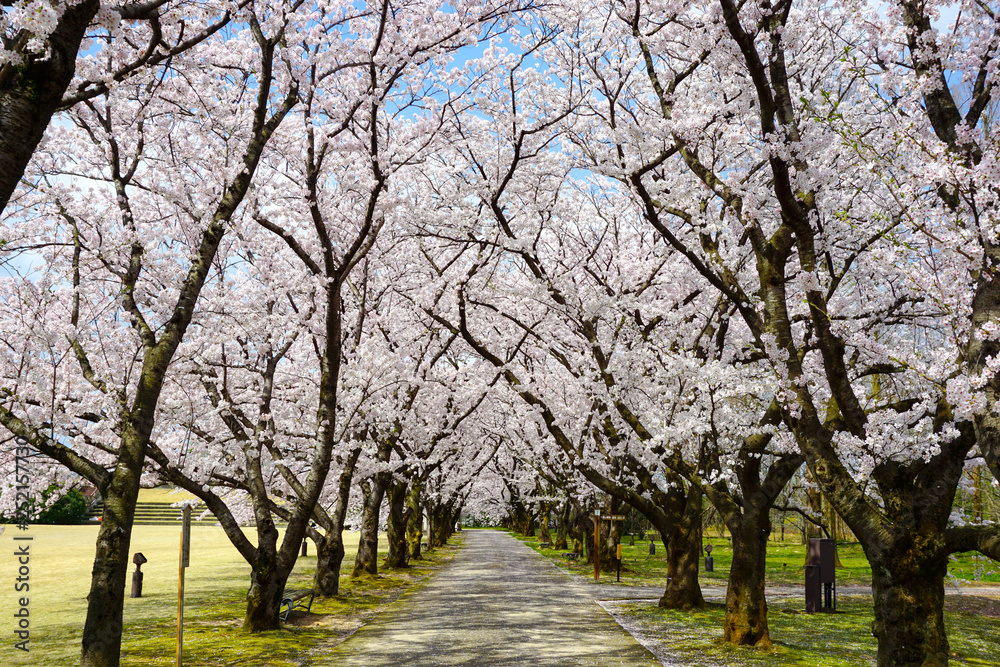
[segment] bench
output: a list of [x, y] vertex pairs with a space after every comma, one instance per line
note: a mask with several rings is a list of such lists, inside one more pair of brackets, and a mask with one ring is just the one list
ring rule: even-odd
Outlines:
[[580, 558], [580, 554], [573, 552], [568, 552], [563, 554], [563, 556], [569, 559], [578, 559]]
[[[280, 605], [283, 610], [278, 612], [282, 622], [287, 622], [287, 618], [291, 611], [295, 609], [305, 609], [307, 613], [311, 611], [311, 605], [316, 593], [311, 589], [286, 591]], [[308, 598], [308, 602], [303, 602], [304, 598]]]
[[552, 548], [551, 547], [551, 543], [549, 542], [540, 542], [539, 544], [539, 548], [548, 549]]

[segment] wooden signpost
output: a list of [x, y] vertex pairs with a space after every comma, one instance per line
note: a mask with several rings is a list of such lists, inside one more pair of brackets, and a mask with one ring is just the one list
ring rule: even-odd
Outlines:
[[[602, 518], [612, 522], [625, 520], [625, 515], [605, 515], [602, 517], [601, 509], [596, 509], [594, 513], [595, 518], [594, 549], [594, 573], [595, 581], [599, 581], [600, 565], [600, 551], [599, 547], [600, 537], [600, 522]], [[619, 546], [618, 559], [620, 568], [620, 544]], [[617, 578], [620, 582], [620, 570]]]
[[185, 505], [183, 509], [183, 520], [180, 545], [178, 596], [177, 643], [176, 667], [182, 667], [183, 625], [184, 597], [185, 568], [189, 566], [190, 558], [191, 505]]
[[595, 581], [599, 581], [600, 563], [599, 549], [600, 533], [600, 529], [601, 509], [595, 510], [594, 533], [594, 548], [593, 552], [594, 568], [594, 575]]

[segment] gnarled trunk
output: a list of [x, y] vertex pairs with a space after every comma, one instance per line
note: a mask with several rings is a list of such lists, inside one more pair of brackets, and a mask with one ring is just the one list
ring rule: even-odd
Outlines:
[[550, 507], [549, 503], [540, 503], [539, 528], [539, 542], [551, 543], [551, 535], [549, 525], [549, 521]]
[[445, 545], [451, 533], [449, 526], [452, 516], [451, 511], [449, 506], [434, 505], [428, 510], [429, 524], [428, 548], [431, 549]]
[[[0, 68], [0, 173], [0, 210], [4, 209], [21, 178], [34, 151], [73, 78], [79, 49], [87, 28], [101, 5], [97, 0], [86, 0], [78, 4], [67, 6], [47, 41], [46, 54], [26, 55], [24, 64], [11, 63], [9, 68]], [[85, 659], [93, 665], [119, 664], [118, 649], [114, 649], [100, 657], [99, 653], [84, 651]], [[96, 637], [91, 637], [92, 641], [106, 645]]]
[[343, 461], [343, 467], [338, 479], [338, 492], [333, 511], [330, 517], [331, 524], [325, 527], [326, 531], [321, 540], [317, 542], [317, 560], [313, 583], [313, 588], [317, 596], [324, 597], [339, 595], [339, 584], [341, 567], [345, 552], [343, 541], [343, 533], [353, 476], [360, 453], [360, 446], [349, 451]]
[[325, 533], [317, 544], [317, 563], [313, 581], [313, 588], [317, 596], [324, 597], [338, 596], [339, 592], [340, 571], [345, 552], [343, 541], [342, 530], [332, 530]]
[[873, 551], [869, 556], [872, 568], [872, 582], [875, 619], [871, 627], [878, 640], [878, 656], [877, 663], [879, 667], [943, 667], [948, 664], [948, 642], [943, 619], [944, 579], [947, 573], [947, 558], [942, 549], [940, 534], [915, 533], [900, 535], [891, 548], [883, 552]]
[[398, 568], [407, 567], [407, 539], [406, 530], [409, 517], [404, 509], [407, 493], [407, 485], [405, 481], [395, 481], [390, 484], [388, 491], [389, 510], [387, 532], [388, 550], [387, 567]]
[[704, 607], [705, 603], [698, 580], [703, 497], [701, 490], [692, 485], [688, 492], [686, 505], [680, 519], [667, 527], [669, 533], [663, 537], [668, 549], [668, 579], [665, 591], [659, 602], [660, 608], [687, 610]]
[[381, 472], [372, 479], [362, 482], [362, 489], [364, 496], [364, 504], [358, 550], [351, 577], [355, 578], [365, 575], [377, 575], [378, 571], [377, 553], [378, 543], [379, 514], [385, 490], [386, 483]]
[[255, 558], [251, 564], [251, 581], [247, 596], [247, 604], [243, 626], [244, 630], [251, 632], [259, 632], [273, 630], [279, 628], [279, 617], [280, 605], [288, 572], [282, 572], [278, 564], [277, 549], [278, 532], [273, 523], [269, 523], [258, 528], [258, 545]]
[[[117, 468], [111, 483], [102, 492], [105, 504], [98, 536], [86, 617], [82, 640], [82, 652], [81, 665], [88, 667], [115, 667], [119, 665], [123, 625], [123, 609], [125, 585], [129, 562], [129, 549], [135, 508], [139, 487], [140, 471], [135, 465]], [[123, 438], [123, 451], [128, 444]], [[122, 460], [135, 461], [122, 455]]]
[[423, 513], [421, 505], [421, 480], [414, 480], [406, 497], [406, 510], [409, 515], [406, 525], [406, 540], [411, 560], [418, 560], [422, 558], [421, 547], [421, 542], [423, 538]]
[[571, 504], [567, 501], [562, 508], [554, 546], [555, 549], [564, 550], [568, 549], [568, 534], [570, 518]]
[[733, 549], [733, 559], [727, 588], [724, 640], [732, 644], [771, 648], [772, 644], [769, 635], [765, 589], [766, 546], [771, 527], [767, 510], [747, 510], [739, 520], [726, 521], [732, 535]]

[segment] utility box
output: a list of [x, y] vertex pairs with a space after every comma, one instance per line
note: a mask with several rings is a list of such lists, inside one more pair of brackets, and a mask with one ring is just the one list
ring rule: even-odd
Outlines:
[[814, 538], [809, 540], [807, 561], [811, 564], [820, 566], [819, 575], [821, 583], [835, 583], [836, 543], [834, 539], [824, 539]]
[[805, 611], [808, 613], [816, 613], [821, 611], [821, 584], [819, 580], [819, 565], [806, 564], [805, 569]]
[[806, 612], [831, 611], [836, 611], [836, 540], [815, 538], [809, 540], [807, 555], [806, 576]]

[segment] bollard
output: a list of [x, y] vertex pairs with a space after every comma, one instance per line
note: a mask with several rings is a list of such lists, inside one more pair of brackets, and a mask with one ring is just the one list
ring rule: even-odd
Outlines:
[[656, 552], [655, 547], [655, 543], [651, 540], [649, 546], [649, 555], [655, 555]]
[[133, 572], [130, 598], [142, 598], [142, 588], [143, 574], [141, 571], [141, 565], [147, 562], [147, 560], [141, 552], [136, 552], [133, 558], [133, 562], [136, 566], [136, 570]]
[[301, 549], [301, 555], [302, 557], [306, 557], [308, 555], [307, 552], [308, 541], [305, 537], [302, 542]]

